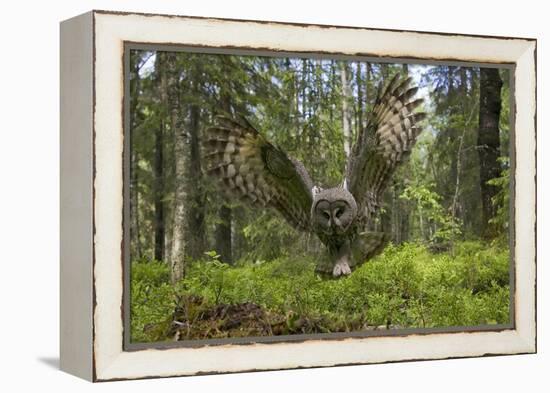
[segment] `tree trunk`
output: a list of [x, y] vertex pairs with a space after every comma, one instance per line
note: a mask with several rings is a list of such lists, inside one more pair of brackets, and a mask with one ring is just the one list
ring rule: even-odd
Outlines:
[[366, 69], [364, 85], [365, 86], [364, 90], [364, 94], [365, 110], [367, 114], [369, 111], [369, 100], [371, 95], [369, 89], [369, 84], [371, 76], [372, 71], [370, 62], [366, 62]]
[[391, 227], [393, 243], [397, 244], [401, 244], [401, 230], [400, 226], [401, 222], [399, 205], [397, 197], [397, 182], [395, 182], [391, 188], [391, 200], [392, 202], [391, 207], [392, 211], [391, 214], [392, 228]]
[[169, 250], [169, 258], [171, 270], [171, 278], [172, 282], [177, 282], [183, 278], [185, 269], [185, 256], [186, 246], [185, 241], [186, 201], [185, 170], [187, 163], [188, 152], [185, 135], [181, 126], [181, 114], [179, 113], [180, 103], [179, 97], [180, 95], [179, 80], [176, 61], [176, 54], [170, 53], [166, 57], [168, 76], [167, 94], [166, 98], [169, 111], [171, 134], [174, 152], [173, 158], [174, 162], [174, 197], [172, 213], [171, 238]]
[[346, 159], [349, 157], [351, 150], [351, 145], [352, 137], [351, 132], [352, 128], [351, 119], [351, 108], [349, 104], [349, 101], [352, 95], [348, 79], [347, 65], [345, 62], [341, 62], [341, 67], [340, 71], [342, 88], [342, 112], [343, 126], [344, 148]]
[[356, 111], [357, 115], [356, 136], [360, 134], [364, 126], [363, 121], [363, 101], [362, 78], [362, 71], [361, 62], [357, 62], [356, 78], [357, 92], [357, 107]]
[[139, 76], [141, 56], [135, 54], [131, 57], [133, 63], [132, 68], [133, 76], [130, 81], [130, 117], [131, 115], [130, 124], [130, 196], [129, 200], [130, 204], [130, 224], [131, 254], [133, 259], [141, 259], [141, 245], [139, 199], [139, 195], [137, 167], [137, 163], [139, 158], [137, 154], [137, 148], [134, 146], [136, 130], [140, 122], [139, 115], [140, 76]]
[[409, 241], [410, 233], [410, 217], [409, 219], [410, 213], [407, 201], [403, 200], [400, 200], [400, 205], [402, 210], [400, 216], [401, 217], [400, 222], [400, 228], [401, 232], [400, 235], [400, 239], [401, 243]]
[[380, 219], [380, 229], [376, 229], [388, 234], [390, 237], [392, 241], [394, 241], [392, 223], [392, 212], [390, 211], [391, 207], [391, 204], [385, 203], [385, 209], [379, 213]]
[[397, 180], [394, 186], [395, 201], [397, 208], [396, 226], [397, 226], [396, 233], [397, 231], [396, 243], [399, 244], [408, 241], [410, 232], [409, 217], [411, 213], [408, 201], [400, 198], [399, 197], [403, 192], [405, 188], [405, 184], [409, 181], [409, 177], [408, 172], [404, 175], [404, 179], [395, 179]]
[[[455, 194], [455, 190], [460, 191], [460, 190], [456, 188], [456, 182], [460, 183], [460, 172], [459, 163], [461, 146], [463, 138], [460, 138], [459, 131], [456, 126], [456, 122], [450, 121], [446, 132], [449, 137], [449, 145], [451, 149], [446, 153], [450, 155], [449, 170], [449, 176], [444, 180], [444, 194], [451, 196]], [[461, 88], [454, 83], [454, 75], [456, 68], [455, 66], [448, 66], [446, 72], [446, 77], [448, 85], [448, 92], [447, 96], [451, 103], [457, 103], [457, 98], [460, 94], [459, 88]], [[451, 105], [449, 112], [449, 117], [453, 119], [462, 114], [456, 105]], [[451, 208], [456, 208], [452, 204], [454, 200], [450, 200]], [[454, 218], [456, 212], [451, 212]]]
[[500, 153], [499, 124], [501, 105], [501, 90], [503, 82], [499, 74], [499, 70], [494, 68], [481, 68], [480, 73], [479, 133], [478, 134], [478, 150], [480, 165], [480, 180], [482, 211], [482, 233], [484, 237], [491, 237], [488, 221], [495, 216], [495, 210], [492, 203], [492, 199], [497, 191], [496, 187], [487, 184], [488, 181], [500, 175], [500, 166], [498, 160]]
[[[155, 129], [154, 138], [153, 178], [153, 195], [154, 217], [153, 223], [154, 237], [154, 243], [153, 258], [159, 261], [163, 261], [165, 256], [165, 215], [164, 194], [165, 190], [164, 167], [164, 137], [166, 125], [165, 112], [162, 108], [158, 112], [158, 123]], [[167, 77], [165, 56], [162, 52], [157, 54], [155, 68], [158, 72], [157, 74], [160, 79], [160, 92], [161, 104], [166, 104], [167, 82]]]
[[317, 60], [314, 64], [315, 74], [315, 83], [316, 87], [315, 92], [315, 98], [314, 102], [315, 104], [314, 113], [317, 117], [321, 111], [323, 106], [324, 96], [324, 83], [323, 76], [324, 72], [321, 60]]
[[[228, 202], [225, 197], [220, 198], [221, 205], [218, 211], [218, 218], [219, 222], [217, 223], [214, 231], [215, 249], [223, 262], [230, 264], [233, 262], [232, 243], [232, 212]], [[231, 114], [232, 105], [230, 96], [231, 84], [230, 86], [231, 81], [226, 81], [221, 87], [221, 104], [224, 111]], [[222, 62], [222, 70], [225, 74], [229, 75], [231, 71], [230, 69], [231, 65], [225, 57]]]
[[302, 62], [301, 84], [300, 88], [301, 94], [301, 116], [303, 120], [307, 120], [307, 109], [306, 105], [307, 99], [307, 59], [303, 59]]
[[176, 183], [174, 195], [174, 201], [173, 224], [172, 228], [173, 232], [170, 263], [171, 261], [171, 274], [172, 282], [177, 282], [183, 278], [185, 269], [185, 239], [184, 234], [185, 228], [184, 224], [186, 220], [186, 212], [184, 202], [186, 198], [186, 192], [184, 182], [179, 180], [184, 173], [186, 164], [185, 154], [186, 152], [184, 137], [182, 132], [177, 132], [174, 143], [176, 166]]
[[218, 216], [220, 221], [217, 225], [215, 231], [215, 236], [216, 250], [220, 257], [223, 262], [231, 264], [232, 262], [232, 244], [231, 240], [232, 236], [231, 224], [232, 220], [232, 213], [231, 208], [223, 204], [219, 210]]
[[131, 149], [130, 180], [130, 231], [131, 243], [133, 243], [132, 250], [132, 257], [139, 260], [142, 256], [140, 219], [139, 198], [139, 187], [138, 189], [139, 180], [137, 172], [137, 165], [138, 157], [136, 149]]
[[381, 63], [383, 64], [380, 64], [380, 70], [381, 78], [383, 82], [383, 86], [385, 86], [389, 78], [389, 74], [390, 68], [389, 64], [385, 63]]
[[[330, 67], [330, 86], [331, 94], [333, 94], [334, 90], [334, 86], [336, 86], [336, 62], [333, 60], [331, 60]], [[333, 104], [329, 105], [329, 120], [331, 124], [332, 124], [334, 117], [334, 115]]]
[[462, 161], [462, 155], [466, 129], [465, 127], [459, 139], [458, 148], [456, 154], [456, 176], [454, 180], [455, 184], [451, 206], [450, 211], [452, 217], [454, 221], [459, 215], [460, 210], [460, 203], [459, 199], [461, 187]]
[[188, 186], [188, 190], [191, 201], [189, 211], [187, 215], [189, 236], [188, 253], [194, 259], [200, 258], [206, 250], [205, 217], [205, 196], [203, 184], [199, 141], [199, 132], [200, 110], [196, 104], [191, 104], [189, 114], [189, 151], [190, 155], [189, 159]]
[[475, 71], [466, 67], [459, 67], [460, 87], [459, 106], [462, 110], [462, 117], [464, 120], [462, 143], [458, 165], [460, 174], [459, 207], [459, 217], [463, 224], [463, 229], [464, 233], [472, 234], [479, 238], [482, 235], [480, 225], [481, 210], [480, 202], [481, 198], [479, 174], [479, 156], [476, 148], [478, 135], [477, 117], [479, 110], [479, 103], [474, 102], [476, 94], [472, 91], [477, 82], [474, 78]]
[[162, 119], [156, 128], [155, 132], [154, 175], [154, 244], [154, 259], [158, 261], [164, 260], [165, 233], [164, 212], [164, 154], [163, 139], [165, 123]]

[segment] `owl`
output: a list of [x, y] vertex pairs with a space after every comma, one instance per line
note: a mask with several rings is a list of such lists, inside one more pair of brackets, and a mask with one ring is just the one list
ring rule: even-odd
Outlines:
[[222, 189], [247, 203], [260, 209], [272, 208], [282, 215], [290, 225], [301, 231], [315, 234], [325, 246], [324, 256], [319, 259], [317, 270], [338, 277], [349, 275], [354, 268], [365, 262], [382, 250], [389, 239], [387, 233], [371, 231], [377, 210], [381, 207], [382, 196], [397, 166], [408, 157], [421, 131], [419, 124], [426, 114], [416, 111], [423, 99], [415, 98], [418, 87], [411, 87], [411, 78], [403, 78], [397, 75], [384, 88], [381, 83], [373, 108], [368, 115], [364, 128], [359, 132], [347, 161], [342, 182], [335, 187], [329, 188], [315, 184], [304, 165], [280, 148], [271, 143], [244, 118], [219, 117], [217, 122], [206, 130], [204, 141], [204, 158], [207, 163], [207, 173], [215, 178]]

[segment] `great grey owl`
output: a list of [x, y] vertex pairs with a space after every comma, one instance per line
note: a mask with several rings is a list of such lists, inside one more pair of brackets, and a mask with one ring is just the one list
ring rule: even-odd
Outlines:
[[343, 182], [337, 187], [325, 188], [315, 185], [303, 164], [269, 142], [245, 119], [239, 116], [239, 121], [226, 116], [220, 117], [218, 122], [207, 130], [204, 145], [209, 174], [218, 179], [221, 186], [232, 195], [242, 199], [255, 206], [275, 208], [291, 225], [300, 230], [316, 234], [326, 248], [325, 257], [319, 261], [317, 270], [337, 277], [350, 274], [353, 268], [363, 263], [382, 250], [388, 240], [387, 233], [370, 231], [375, 213], [380, 206], [383, 193], [396, 168], [410, 153], [421, 130], [418, 124], [426, 115], [415, 111], [423, 99], [414, 99], [419, 87], [411, 87], [411, 78], [403, 79], [397, 75], [383, 89], [380, 85], [375, 103], [367, 118], [366, 125], [357, 137], [347, 161]]

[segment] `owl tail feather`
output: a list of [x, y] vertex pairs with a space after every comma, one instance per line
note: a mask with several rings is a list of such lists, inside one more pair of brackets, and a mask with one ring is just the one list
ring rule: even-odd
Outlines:
[[383, 250], [390, 238], [389, 233], [383, 232], [365, 231], [367, 232], [361, 232], [355, 239], [351, 246], [351, 252], [352, 256], [351, 261], [351, 268], [353, 269], [361, 265], [378, 254]]
[[[365, 231], [367, 232], [362, 232], [356, 237], [351, 245], [351, 249], [348, 261], [350, 269], [353, 270], [378, 254], [383, 250], [390, 238], [389, 234], [383, 232]], [[334, 257], [327, 249], [325, 252], [318, 256], [315, 271], [325, 277], [333, 278], [333, 270], [335, 262]]]

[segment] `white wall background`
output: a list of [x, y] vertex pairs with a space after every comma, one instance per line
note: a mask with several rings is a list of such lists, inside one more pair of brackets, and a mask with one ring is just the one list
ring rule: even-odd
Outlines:
[[[0, 358], [0, 390], [5, 392], [42, 389], [53, 391], [149, 392], [153, 390], [195, 392], [277, 392], [336, 391], [477, 392], [546, 391], [550, 385], [550, 341], [545, 333], [549, 328], [548, 269], [545, 263], [549, 254], [545, 239], [549, 234], [549, 209], [543, 198], [550, 193], [547, 168], [549, 163], [548, 111], [550, 107], [548, 70], [550, 66], [550, 29], [543, 1], [534, 0], [487, 2], [468, 0], [451, 2], [416, 0], [369, 1], [365, 0], [311, 1], [284, 0], [270, 1], [221, 0], [179, 1], [160, 0], [42, 1], [17, 0], [5, 2], [0, 14], [0, 180]], [[539, 194], [538, 219], [538, 311], [539, 355], [531, 355], [316, 369], [108, 383], [93, 385], [58, 371], [58, 221], [59, 149], [58, 145], [59, 107], [59, 22], [92, 9], [99, 9], [313, 23], [475, 34], [533, 37], [538, 39], [538, 187]]]

